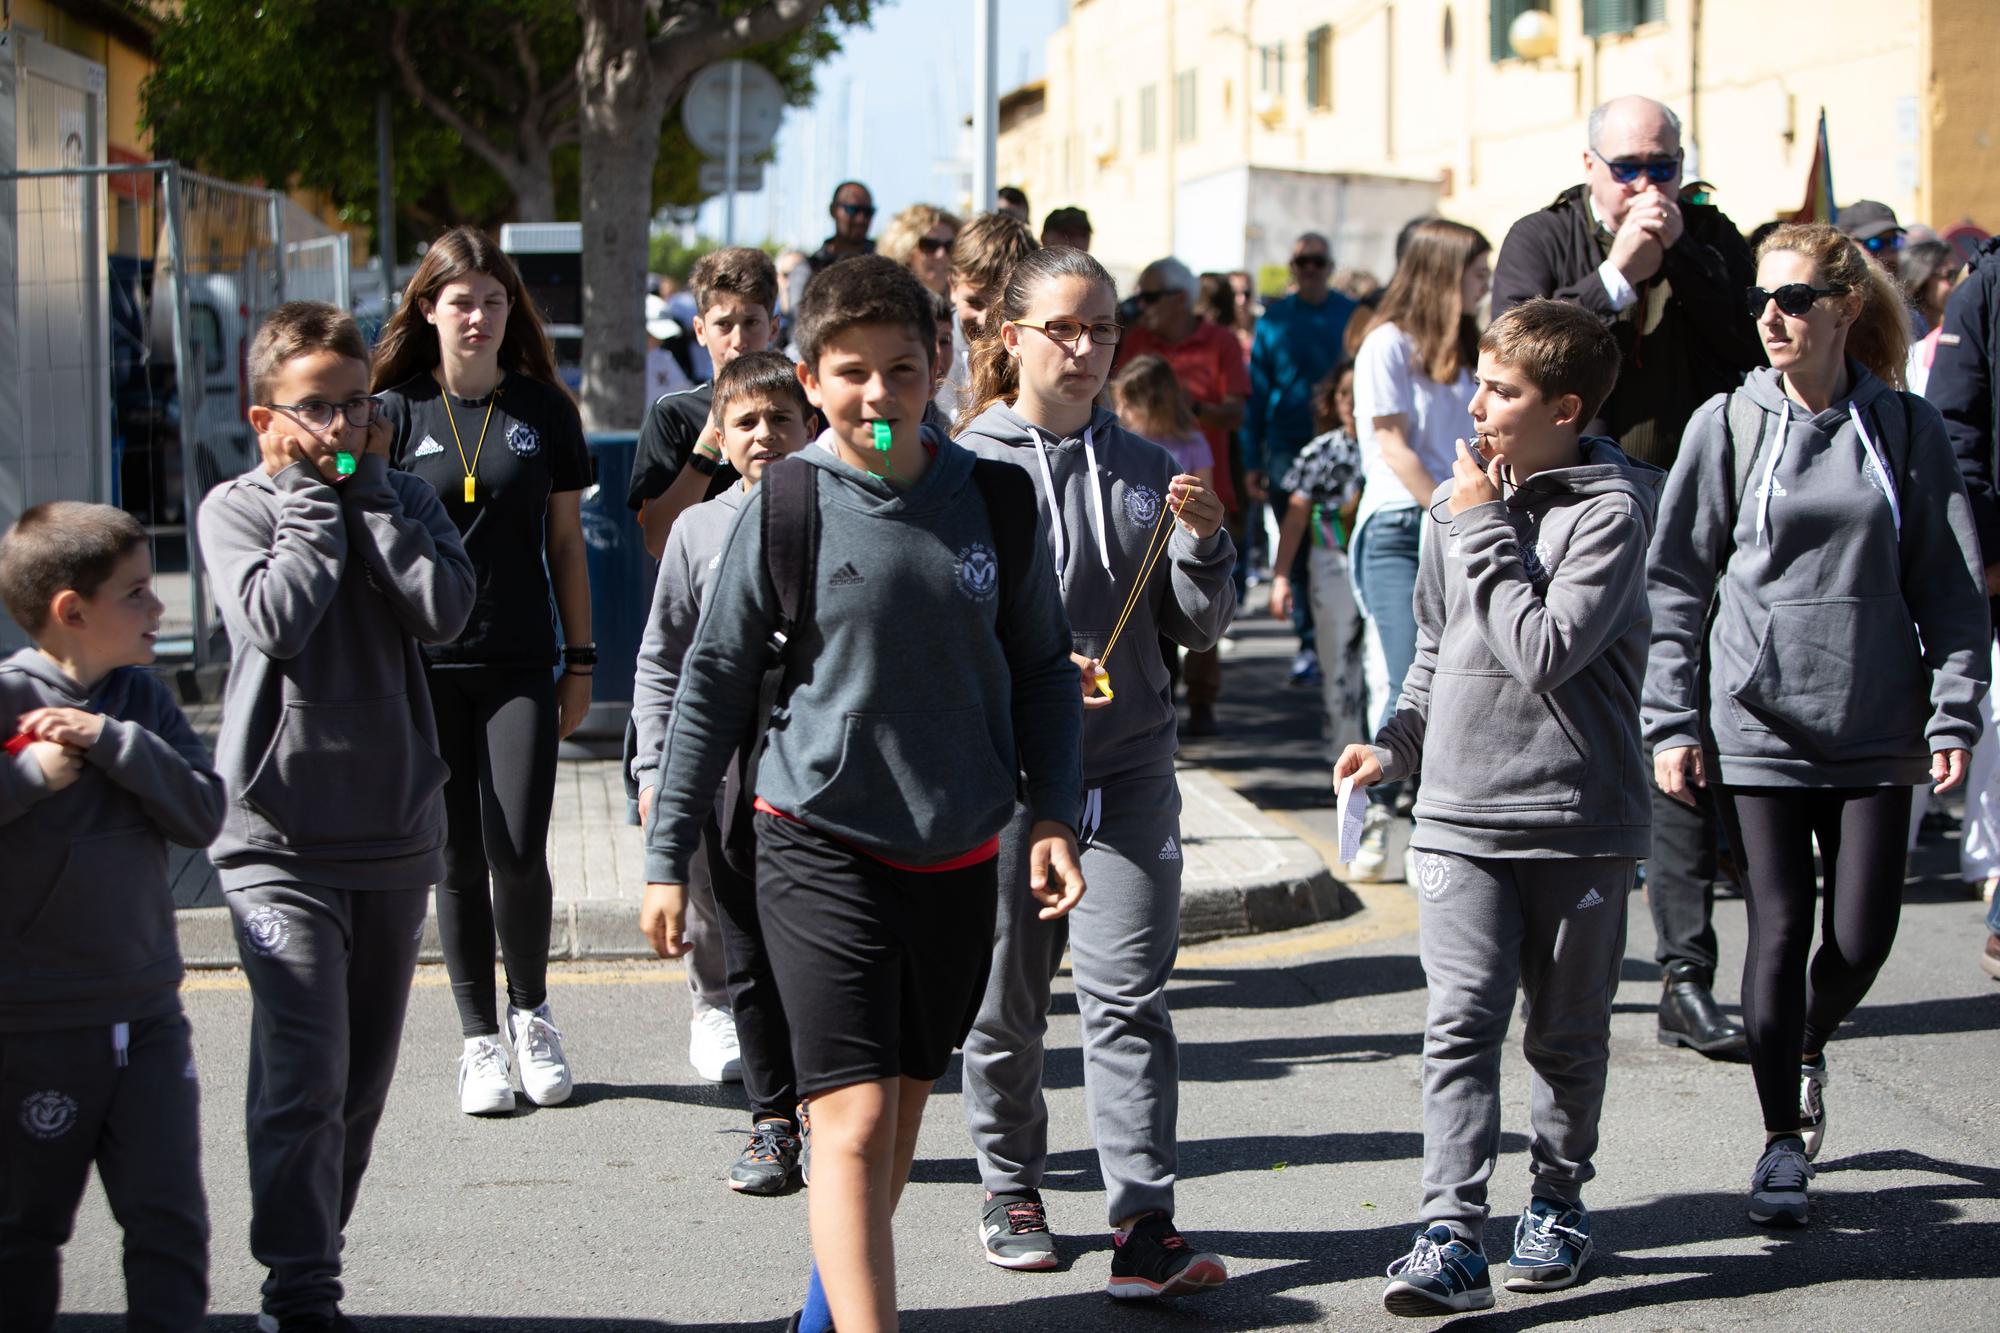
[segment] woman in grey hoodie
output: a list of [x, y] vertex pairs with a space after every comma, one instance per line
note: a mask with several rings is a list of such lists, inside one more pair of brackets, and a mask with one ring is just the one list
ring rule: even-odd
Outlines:
[[[1759, 249], [1758, 285], [1747, 292], [1771, 366], [1696, 413], [1665, 490], [1649, 564], [1654, 637], [1643, 701], [1659, 787], [1676, 799], [1713, 778], [1746, 874], [1749, 938], [1741, 998], [1767, 1141], [1752, 1177], [1751, 1219], [1798, 1226], [1807, 1220], [1806, 1185], [1825, 1132], [1826, 1041], [1864, 996], [1888, 955], [1898, 923], [1912, 785], [1930, 778], [1940, 793], [1962, 783], [1988, 681], [1989, 615], [1971, 514], [1938, 413], [1920, 398], [1900, 391], [1908, 318], [1893, 284], [1845, 237], [1827, 225], [1782, 226]], [[1810, 960], [1817, 891], [1825, 892], [1825, 940]], [[1814, 839], [1824, 861], [1823, 887], [1814, 882]]]
[[[1057, 247], [1033, 252], [1012, 266], [976, 350], [959, 443], [979, 456], [1014, 463], [1034, 477], [1087, 701], [1083, 737], [1084, 806], [1078, 827], [1092, 893], [1066, 920], [1041, 921], [1026, 890], [1027, 814], [1020, 811], [1002, 843], [1000, 900], [993, 966], [978, 1017], [965, 1043], [965, 1109], [986, 1189], [980, 1230], [989, 1262], [1014, 1269], [1053, 1268], [1057, 1260], [1038, 1190], [1048, 1153], [1042, 1046], [1055, 972], [1068, 943], [1082, 1021], [1086, 1088], [1116, 1242], [1108, 1290], [1115, 1297], [1147, 1298], [1201, 1290], [1224, 1281], [1224, 1263], [1187, 1243], [1173, 1227], [1179, 1053], [1163, 992], [1177, 952], [1182, 864], [1174, 714], [1159, 638], [1199, 651], [1216, 644], [1234, 613], [1233, 550], [1217, 495], [1157, 445], [1128, 431], [1096, 404], [1120, 338], [1115, 287], [1104, 269], [1085, 252]], [[1101, 693], [1091, 685], [1099, 661], [1114, 683]], [[1105, 645], [1129, 605], [1129, 616], [1111, 651]], [[1147, 565], [1157, 532], [1165, 553]]]

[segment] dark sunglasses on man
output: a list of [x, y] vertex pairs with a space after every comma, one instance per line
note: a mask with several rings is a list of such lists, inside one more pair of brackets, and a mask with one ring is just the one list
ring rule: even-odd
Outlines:
[[1830, 287], [1822, 288], [1803, 283], [1791, 283], [1769, 290], [1754, 285], [1746, 289], [1746, 303], [1753, 318], [1762, 317], [1768, 303], [1775, 303], [1780, 311], [1795, 318], [1804, 316], [1819, 297], [1839, 295], [1843, 289]]
[[918, 247], [925, 255], [950, 255], [953, 251], [956, 238], [934, 238], [926, 236], [921, 238], [917, 242]]
[[1643, 174], [1654, 184], [1663, 186], [1671, 182], [1681, 169], [1682, 156], [1678, 153], [1670, 157], [1658, 158], [1610, 160], [1592, 148], [1592, 153], [1602, 162], [1615, 180], [1622, 184], [1630, 184]]
[[839, 210], [851, 217], [873, 216], [877, 209], [871, 204], [841, 203], [837, 205]]
[[1170, 295], [1169, 289], [1164, 289], [1142, 290], [1135, 293], [1135, 297], [1142, 305], [1150, 306]]
[[1860, 242], [1871, 255], [1880, 254], [1885, 252], [1894, 253], [1903, 250], [1906, 240], [1906, 234], [1900, 231], [1890, 231], [1866, 238]]
[[1329, 260], [1326, 255], [1314, 253], [1294, 255], [1291, 262], [1295, 268], [1323, 270], [1329, 266]]

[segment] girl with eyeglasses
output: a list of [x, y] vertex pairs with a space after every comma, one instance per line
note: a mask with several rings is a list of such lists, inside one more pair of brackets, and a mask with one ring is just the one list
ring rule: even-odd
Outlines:
[[[1214, 490], [1096, 403], [1122, 338], [1115, 285], [1102, 266], [1083, 251], [1055, 247], [1029, 254], [1010, 269], [987, 315], [988, 333], [976, 345], [959, 442], [980, 456], [1014, 463], [1034, 477], [1070, 625], [1085, 707], [1083, 769], [1086, 791], [1077, 826], [1089, 892], [1067, 919], [1041, 921], [1026, 887], [1028, 815], [1024, 808], [1003, 837], [995, 950], [985, 996], [964, 1049], [965, 1110], [985, 1189], [980, 1226], [988, 1262], [1011, 1269], [1049, 1269], [1058, 1262], [1040, 1193], [1048, 1155], [1043, 1043], [1055, 974], [1068, 945], [1083, 1031], [1085, 1085], [1116, 1244], [1108, 1289], [1113, 1297], [1146, 1298], [1196, 1292], [1225, 1280], [1224, 1263], [1184, 1241], [1174, 1226], [1177, 1149], [1178, 1049], [1164, 992], [1178, 948], [1182, 867], [1175, 717], [1158, 643], [1161, 634], [1193, 650], [1214, 646], [1234, 614], [1233, 549]], [[1098, 667], [1108, 672], [1110, 691], [1098, 687]]]
[[[445, 876], [436, 893], [439, 934], [464, 1037], [458, 1076], [460, 1107], [467, 1115], [507, 1114], [515, 1107], [510, 1068], [530, 1101], [547, 1106], [568, 1099], [574, 1081], [547, 1003], [546, 976], [553, 894], [547, 858], [559, 739], [577, 728], [589, 707], [595, 654], [579, 498], [592, 477], [577, 407], [556, 375], [550, 341], [511, 261], [486, 234], [462, 226], [432, 244], [376, 348], [372, 380], [393, 429], [391, 462], [432, 484], [459, 530], [478, 577], [478, 598], [465, 630], [455, 642], [424, 650], [441, 756], [447, 762]], [[496, 929], [509, 992], [504, 1022], [496, 1009], [494, 974]]]
[[[1808, 1220], [1807, 1187], [1827, 1130], [1828, 1041], [1865, 995], [1888, 955], [1898, 926], [1913, 785], [1929, 780], [1942, 792], [1962, 784], [1988, 684], [1990, 633], [1984, 581], [1968, 502], [1937, 410], [1900, 389], [1909, 325], [1901, 292], [1850, 238], [1825, 225], [1781, 226], [1760, 245], [1756, 285], [1745, 294], [1771, 365], [1695, 414], [1665, 488], [1650, 556], [1649, 595], [1655, 623], [1642, 709], [1658, 785], [1669, 797], [1690, 802], [1692, 787], [1714, 784], [1746, 882], [1748, 937], [1741, 1000], [1766, 1138], [1752, 1174], [1749, 1217], [1760, 1224], [1799, 1226]], [[1825, 938], [1812, 950], [1816, 917]]]

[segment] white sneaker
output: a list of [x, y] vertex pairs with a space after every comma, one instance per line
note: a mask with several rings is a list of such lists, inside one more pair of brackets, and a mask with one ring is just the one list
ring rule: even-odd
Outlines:
[[711, 1082], [735, 1082], [743, 1079], [740, 1048], [732, 1014], [727, 1009], [711, 1008], [695, 1016], [690, 1023], [689, 1062], [700, 1077]]
[[466, 1038], [459, 1067], [458, 1086], [462, 1112], [469, 1115], [491, 1115], [511, 1113], [515, 1107], [515, 1097], [511, 1082], [507, 1048], [497, 1036]]
[[1362, 832], [1355, 859], [1349, 864], [1345, 878], [1354, 882], [1372, 883], [1382, 881], [1387, 861], [1387, 842], [1391, 813], [1386, 806], [1371, 801], [1364, 812]]
[[573, 1091], [573, 1077], [561, 1043], [561, 1034], [552, 1023], [549, 1005], [545, 1002], [534, 1011], [508, 1007], [507, 1025], [524, 1094], [538, 1106], [551, 1106], [567, 1100]]

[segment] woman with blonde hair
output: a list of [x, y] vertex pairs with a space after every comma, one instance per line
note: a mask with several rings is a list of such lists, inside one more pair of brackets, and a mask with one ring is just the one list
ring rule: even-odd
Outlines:
[[955, 215], [929, 204], [919, 203], [906, 208], [893, 217], [877, 241], [877, 252], [909, 269], [932, 291], [949, 297], [954, 245], [961, 223]]
[[[1679, 801], [1712, 781], [1744, 875], [1749, 928], [1741, 1004], [1766, 1138], [1753, 1173], [1748, 1216], [1759, 1224], [1804, 1225], [1808, 1183], [1826, 1132], [1827, 1041], [1864, 997], [1889, 953], [1898, 925], [1913, 785], [1931, 780], [1939, 793], [1962, 784], [1988, 683], [1990, 634], [1984, 579], [1969, 504], [1937, 410], [1900, 389], [1909, 327], [1905, 301], [1891, 278], [1842, 233], [1819, 223], [1782, 225], [1759, 246], [1757, 284], [1746, 292], [1770, 365], [1696, 412], [1664, 489], [1650, 557], [1649, 596], [1655, 622], [1642, 710], [1659, 789]], [[1823, 922], [1824, 942], [1812, 952], [1815, 918]]]
[[[1434, 218], [1415, 225], [1396, 273], [1357, 352], [1353, 387], [1365, 482], [1349, 550], [1355, 588], [1385, 675], [1370, 681], [1370, 697], [1379, 701], [1378, 726], [1391, 717], [1416, 649], [1416, 622], [1412, 608], [1423, 516], [1436, 486], [1451, 474], [1458, 438], [1469, 434], [1479, 331], [1473, 313], [1491, 283], [1490, 245], [1481, 233], [1461, 224]], [[1349, 871], [1352, 878], [1372, 881], [1384, 877], [1388, 825], [1401, 783], [1371, 786], [1360, 850]]]

